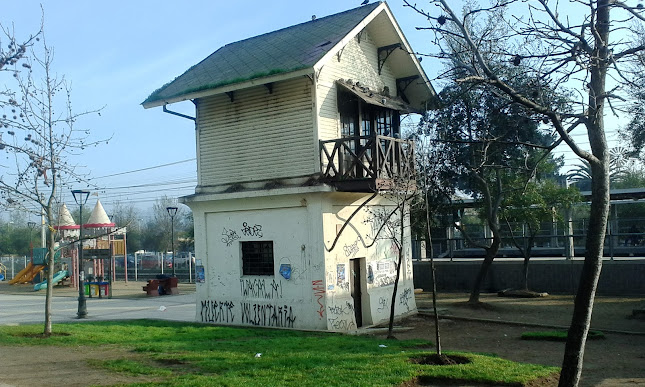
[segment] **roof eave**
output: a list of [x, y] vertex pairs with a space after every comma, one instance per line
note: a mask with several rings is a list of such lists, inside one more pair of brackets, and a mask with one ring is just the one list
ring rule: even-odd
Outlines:
[[272, 75], [264, 77], [255, 78], [245, 81], [231, 84], [223, 86], [180, 95], [175, 97], [165, 99], [155, 100], [148, 102], [143, 102], [142, 105], [146, 109], [184, 101], [196, 99], [224, 93], [275, 82], [283, 81], [301, 76], [311, 75], [315, 72], [313, 67], [304, 68], [304, 69]]

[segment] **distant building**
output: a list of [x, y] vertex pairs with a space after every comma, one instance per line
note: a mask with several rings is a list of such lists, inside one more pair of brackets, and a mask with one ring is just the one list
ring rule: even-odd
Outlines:
[[[374, 240], [380, 222], [373, 214], [397, 208], [380, 195], [370, 199], [373, 193], [391, 188], [394, 177], [405, 176], [413, 165], [413, 143], [400, 139], [400, 114], [424, 111], [436, 94], [385, 2], [377, 2], [224, 46], [168, 84], [155, 91], [142, 105], [149, 108], [191, 99], [195, 105], [198, 183], [195, 194], [182, 199], [194, 211], [197, 278], [204, 278], [198, 285], [196, 320], [209, 323], [342, 331], [382, 322], [388, 319], [398, 256], [391, 239]], [[417, 312], [413, 292], [411, 253], [408, 228], [395, 308], [397, 317]], [[356, 210], [357, 211], [334, 244], [339, 231]]]

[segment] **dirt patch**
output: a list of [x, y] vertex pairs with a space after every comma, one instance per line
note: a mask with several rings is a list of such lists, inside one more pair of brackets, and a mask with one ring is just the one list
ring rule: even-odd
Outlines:
[[416, 364], [431, 365], [439, 365], [437, 366], [445, 365], [449, 365], [466, 364], [471, 363], [469, 359], [463, 356], [455, 355], [446, 355], [444, 354], [440, 355], [434, 354], [424, 356], [412, 358], [410, 360], [411, 362]]
[[108, 360], [129, 358], [134, 359], [141, 355], [113, 348], [65, 347], [31, 346], [27, 347], [7, 346], [0, 346], [0, 364], [2, 364], [2, 374], [0, 374], [0, 386], [5, 385], [20, 387], [29, 387], [42, 384], [55, 386], [80, 387], [91, 385], [102, 385], [100, 386], [150, 381], [149, 377], [134, 376], [111, 372], [88, 365], [88, 361], [95, 360]]
[[[491, 294], [482, 296], [483, 305], [473, 308], [466, 305], [467, 294], [440, 294], [439, 307], [443, 314], [439, 322], [442, 351], [461, 351], [494, 354], [503, 358], [515, 361], [561, 367], [565, 342], [521, 340], [522, 332], [551, 329], [558, 326], [567, 328], [573, 307], [573, 298], [569, 296], [552, 296], [541, 298], [506, 298]], [[597, 297], [592, 322], [592, 329], [604, 332], [605, 340], [587, 340], [581, 386], [645, 386], [645, 320], [631, 318], [632, 310], [645, 302], [645, 297]], [[427, 315], [414, 316], [400, 322], [399, 325], [408, 329], [396, 332], [397, 339], [423, 339], [435, 342], [434, 318], [428, 313], [431, 308], [430, 294], [417, 294], [417, 306], [428, 311]], [[537, 387], [557, 385], [557, 374], [543, 380], [534, 381], [530, 386]], [[445, 381], [437, 381], [437, 385], [450, 385]], [[534, 326], [541, 324], [546, 328]], [[630, 334], [616, 332], [631, 332]]]

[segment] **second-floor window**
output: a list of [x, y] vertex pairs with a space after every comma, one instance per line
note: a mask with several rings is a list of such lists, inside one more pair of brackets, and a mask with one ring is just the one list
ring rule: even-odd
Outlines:
[[380, 135], [391, 137], [399, 137], [399, 133], [400, 129], [399, 124], [400, 117], [398, 111], [391, 109], [366, 103], [356, 95], [344, 90], [339, 90], [338, 95], [338, 108], [340, 115], [342, 137], [350, 137]]

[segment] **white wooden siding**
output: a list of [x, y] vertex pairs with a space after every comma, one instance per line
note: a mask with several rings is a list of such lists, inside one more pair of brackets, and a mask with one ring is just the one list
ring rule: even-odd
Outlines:
[[351, 79], [355, 82], [357, 81], [373, 90], [381, 92], [386, 85], [392, 94], [396, 94], [396, 81], [390, 68], [386, 62], [379, 76], [378, 71], [378, 59], [377, 46], [366, 28], [361, 35], [360, 44], [356, 38], [352, 39], [343, 49], [339, 63], [336, 56], [332, 57], [323, 67], [318, 79], [316, 94], [319, 107], [318, 128], [320, 140], [326, 140], [340, 137], [339, 122], [337, 103], [337, 91], [334, 81], [341, 79]]
[[225, 184], [302, 176], [314, 173], [314, 162], [318, 156], [318, 150], [313, 148], [312, 108], [313, 102], [311, 81], [306, 76], [286, 81], [275, 83], [271, 95], [266, 87], [262, 86], [235, 91], [233, 103], [227, 95], [218, 95], [202, 99], [198, 106], [198, 121], [199, 139], [198, 150], [200, 166], [200, 184], [204, 186]]

